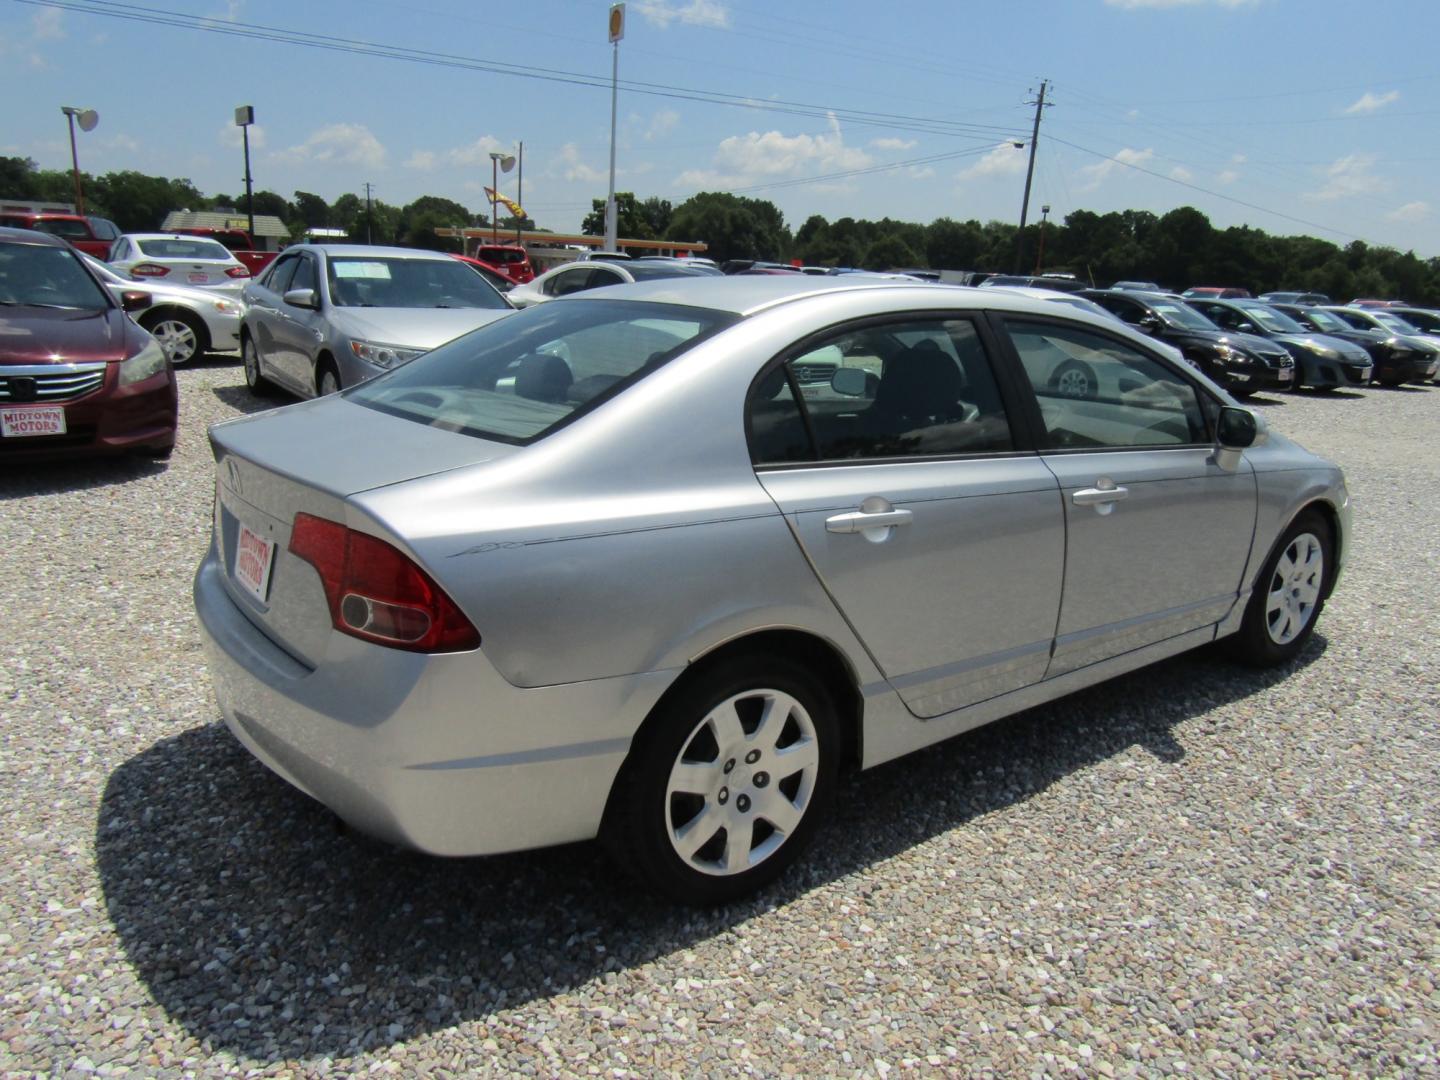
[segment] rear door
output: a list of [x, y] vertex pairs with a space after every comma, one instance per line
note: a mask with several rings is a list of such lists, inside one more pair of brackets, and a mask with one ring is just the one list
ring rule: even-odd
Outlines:
[[[1213, 425], [1219, 404], [1177, 368], [1130, 343], [1094, 329], [1033, 316], [1006, 316], [998, 322], [1005, 330], [1032, 387], [1038, 407], [1043, 461], [1061, 483], [1067, 536], [1065, 580], [1050, 677], [1220, 621], [1236, 602], [1255, 529], [1257, 485], [1248, 461], [1231, 473], [1214, 463]], [[1048, 377], [1057, 351], [1093, 372], [1094, 391], [1080, 396], [1059, 393]]]
[[[985, 332], [972, 318], [927, 313], [838, 328], [777, 359], [754, 387], [748, 407], [748, 433], [759, 480], [783, 512], [823, 584], [909, 709], [921, 718], [935, 716], [1039, 681], [1047, 668], [1061, 592], [1064, 520], [1056, 481], [1012, 423], [1011, 408], [991, 365]], [[839, 366], [831, 383], [801, 380], [826, 364]]]

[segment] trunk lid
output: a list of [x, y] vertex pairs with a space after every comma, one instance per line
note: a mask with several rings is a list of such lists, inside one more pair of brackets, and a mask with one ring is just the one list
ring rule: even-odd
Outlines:
[[361, 524], [347, 509], [347, 498], [359, 492], [480, 463], [514, 453], [518, 448], [462, 435], [381, 413], [338, 397], [330, 397], [216, 425], [209, 432], [217, 466], [213, 529], [226, 587], [237, 606], [275, 643], [312, 669], [321, 661], [332, 631], [325, 593], [314, 567], [287, 550], [296, 513], [303, 512], [353, 526]]

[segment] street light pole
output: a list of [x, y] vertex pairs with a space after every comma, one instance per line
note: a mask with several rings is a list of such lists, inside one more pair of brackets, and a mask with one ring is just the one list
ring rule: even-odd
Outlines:
[[62, 106], [62, 113], [67, 116], [72, 157], [72, 168], [75, 191], [77, 213], [84, 216], [85, 208], [82, 183], [78, 163], [78, 155], [75, 131], [77, 118], [81, 129], [87, 132], [93, 130], [98, 122], [98, 114], [92, 109], [85, 109], [69, 106]]
[[616, 143], [618, 92], [618, 45], [624, 34], [625, 3], [616, 3], [611, 6], [609, 13], [609, 40], [612, 44], [612, 105], [608, 193], [605, 214], [605, 235], [604, 250], [614, 252], [618, 250], [618, 216], [615, 197]]
[[1048, 214], [1051, 208], [1047, 203], [1042, 206], [1042, 221], [1040, 227], [1038, 250], [1034, 273], [1037, 277], [1042, 273], [1043, 257], [1046, 225], [1048, 220]]
[[254, 123], [254, 106], [238, 106], [235, 111], [235, 124], [242, 127], [245, 168], [245, 183], [248, 229], [252, 246], [255, 242], [255, 229], [253, 207], [253, 194], [248, 135], [248, 127]]

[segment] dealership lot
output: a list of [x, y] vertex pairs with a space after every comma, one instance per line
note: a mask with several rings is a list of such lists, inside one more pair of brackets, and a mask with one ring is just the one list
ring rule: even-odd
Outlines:
[[1407, 1075], [1434, 1070], [1437, 1050], [1437, 716], [1436, 423], [1440, 387], [1256, 398], [1270, 424], [1347, 468], [1357, 530], [1344, 577], [1302, 664], [1259, 674], [1198, 654], [1142, 671], [843, 783], [833, 816], [807, 862], [762, 898], [711, 913], [669, 908], [617, 880], [590, 847], [450, 863], [395, 851], [336, 831], [328, 814], [266, 771], [220, 726], [190, 609], [189, 580], [208, 542], [213, 488], [205, 425], [257, 407], [233, 358], [215, 357], [179, 371], [182, 434], [172, 461], [10, 468], [0, 480], [1, 606], [10, 624], [1, 666], [0, 1057], [7, 1069], [223, 1072], [436, 1071], [883, 1075], [893, 1069], [1129, 1073], [1292, 1071]]

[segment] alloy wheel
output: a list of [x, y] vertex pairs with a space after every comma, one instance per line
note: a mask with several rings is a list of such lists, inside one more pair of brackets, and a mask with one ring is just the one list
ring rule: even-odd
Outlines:
[[1266, 601], [1266, 626], [1270, 639], [1281, 646], [1293, 641], [1309, 624], [1321, 595], [1324, 577], [1324, 550], [1319, 539], [1311, 533], [1303, 532], [1294, 536], [1281, 555], [1272, 574]]
[[150, 332], [161, 345], [172, 365], [181, 365], [193, 359], [199, 353], [199, 342], [195, 331], [186, 323], [178, 319], [171, 318], [162, 320], [151, 327]]

